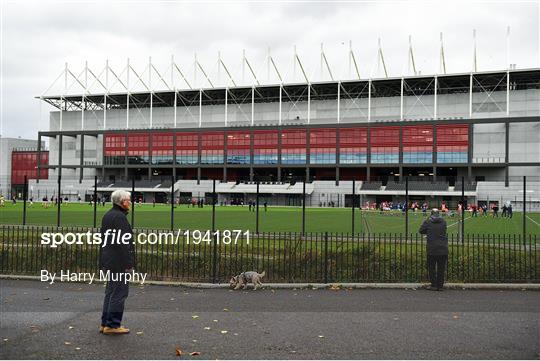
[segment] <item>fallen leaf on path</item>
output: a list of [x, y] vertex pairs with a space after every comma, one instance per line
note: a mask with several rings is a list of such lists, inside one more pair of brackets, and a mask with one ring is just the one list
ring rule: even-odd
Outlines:
[[10, 339], [7, 338], [4, 338], [3, 341], [6, 342]]
[[75, 350], [81, 350], [81, 348], [80, 347], [76, 347]]
[[71, 342], [65, 341], [64, 344], [67, 345], [71, 345]]
[[170, 298], [170, 301], [174, 301], [175, 299], [174, 298]]
[[191, 351], [190, 356], [198, 356], [202, 353], [198, 352], [192, 352]]
[[456, 315], [455, 316], [454, 314], [453, 319], [457, 319], [460, 317]]
[[208, 327], [204, 327], [205, 330], [209, 330], [212, 328]]
[[143, 331], [139, 331], [135, 333], [138, 335], [142, 335], [143, 333]]
[[221, 334], [226, 334], [229, 332], [225, 330], [223, 330], [219, 332], [221, 332]]
[[226, 312], [230, 310], [227, 308], [223, 308], [224, 309], [222, 310]]
[[175, 354], [176, 356], [180, 356], [182, 355], [182, 351], [181, 349], [177, 347], [176, 349], [175, 347]]
[[192, 318], [195, 319], [199, 318], [199, 316], [197, 315], [193, 315]]
[[73, 326], [69, 326], [68, 329], [73, 329], [74, 327]]
[[324, 338], [326, 336], [322, 335], [317, 336], [320, 338]]
[[42, 299], [44, 300], [50, 300], [50, 298], [48, 297], [44, 298]]
[[216, 319], [214, 319], [213, 322], [218, 322], [218, 320]]

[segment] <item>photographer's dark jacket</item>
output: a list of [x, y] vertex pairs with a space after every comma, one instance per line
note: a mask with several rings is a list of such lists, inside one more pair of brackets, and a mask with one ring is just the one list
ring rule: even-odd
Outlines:
[[108, 230], [116, 230], [116, 235], [120, 230], [122, 234], [132, 234], [130, 242], [126, 244], [115, 242], [111, 244], [112, 234], [110, 231], [105, 247], [100, 247], [100, 269], [109, 270], [112, 272], [123, 272], [128, 269], [134, 268], [135, 262], [135, 248], [132, 229], [127, 219], [127, 211], [117, 205], [113, 205], [113, 207], [103, 216], [101, 229], [102, 245], [105, 241], [105, 232]]
[[424, 221], [419, 230], [419, 233], [427, 235], [427, 254], [431, 256], [437, 256], [448, 255], [448, 247], [447, 228], [446, 221], [439, 216], [432, 215]]

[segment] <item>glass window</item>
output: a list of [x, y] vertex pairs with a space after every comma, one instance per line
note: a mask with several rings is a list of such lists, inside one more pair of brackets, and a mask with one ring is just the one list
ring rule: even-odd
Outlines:
[[282, 153], [281, 160], [282, 164], [306, 164], [306, 150], [303, 148], [284, 148], [283, 150], [282, 148]]
[[336, 164], [336, 151], [335, 147], [333, 148], [320, 148], [310, 149], [310, 164]]
[[345, 147], [340, 149], [340, 164], [363, 164], [367, 163], [367, 154], [366, 147]]
[[254, 149], [254, 164], [277, 164], [278, 160], [278, 152], [277, 148], [267, 148], [265, 149]]
[[224, 154], [223, 149], [203, 149], [201, 152], [201, 164], [223, 164], [224, 162]]
[[248, 149], [228, 149], [227, 152], [227, 163], [230, 164], [249, 164], [250, 162], [250, 150]]
[[394, 164], [399, 163], [399, 147], [371, 147], [371, 163], [378, 164], [386, 164], [390, 163]]

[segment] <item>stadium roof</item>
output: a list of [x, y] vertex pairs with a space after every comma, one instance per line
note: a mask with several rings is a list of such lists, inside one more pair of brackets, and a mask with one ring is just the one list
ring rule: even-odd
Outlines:
[[[481, 91], [506, 91], [507, 87], [505, 76], [510, 72], [511, 90], [528, 89], [540, 89], [540, 68], [480, 72], [396, 77], [351, 80], [316, 82], [310, 83], [309, 95], [311, 100], [338, 99], [338, 84], [341, 84], [340, 98], [368, 98], [368, 83], [372, 82], [371, 97], [392, 97], [401, 95], [401, 81], [404, 81], [403, 95], [427, 95], [435, 93], [435, 78], [437, 78], [437, 94], [469, 93], [471, 74], [475, 80], [472, 88]], [[280, 84], [263, 85], [210, 88], [166, 90], [156, 90], [139, 92], [91, 93], [84, 94], [40, 96], [36, 97], [59, 109], [79, 111], [83, 109], [90, 110], [101, 110], [105, 108], [105, 94], [107, 109], [127, 109], [129, 93], [129, 108], [158, 107], [173, 107], [175, 102], [175, 92], [177, 106], [199, 106], [199, 94], [202, 94], [201, 105], [217, 105], [225, 103], [227, 93], [227, 103], [234, 104], [272, 102], [280, 102]], [[298, 83], [282, 84], [281, 96], [283, 101], [308, 101], [308, 82]]]

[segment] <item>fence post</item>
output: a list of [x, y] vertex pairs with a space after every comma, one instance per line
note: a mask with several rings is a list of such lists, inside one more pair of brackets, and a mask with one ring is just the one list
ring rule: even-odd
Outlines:
[[408, 239], [409, 227], [408, 217], [409, 205], [409, 197], [408, 193], [409, 189], [409, 178], [408, 175], [405, 179], [405, 227], [405, 241], [409, 240]]
[[215, 189], [216, 189], [215, 178], [213, 181], [212, 200], [212, 232], [216, 231], [215, 230], [215, 200], [216, 196]]
[[354, 235], [355, 227], [355, 199], [356, 201], [355, 194], [355, 180], [353, 177], [352, 184], [352, 225], [351, 229], [352, 231], [352, 235]]
[[212, 236], [214, 241], [213, 244], [214, 245], [213, 249], [212, 272], [212, 283], [216, 283], [217, 269], [217, 248], [218, 244], [217, 243], [219, 239], [215, 237], [215, 214], [216, 192], [216, 181], [214, 178], [213, 182], [212, 201]]
[[257, 179], [256, 188], [256, 234], [259, 234], [259, 182]]
[[135, 178], [133, 175], [132, 180], [132, 184], [131, 201], [132, 205], [131, 206], [131, 224], [132, 228], [135, 228], [134, 220], [135, 208]]
[[57, 227], [60, 227], [61, 223], [61, 210], [60, 206], [61, 204], [61, 176], [59, 171], [58, 179], [58, 183], [57, 202]]
[[171, 186], [171, 213], [170, 217], [171, 221], [171, 230], [174, 230], [174, 198], [175, 200], [174, 193], [174, 186], [175, 182], [174, 175], [172, 175], [171, 178], [172, 183]]
[[304, 180], [303, 185], [303, 190], [302, 213], [302, 236], [304, 236], [305, 232], [305, 198], [306, 184], [306, 180]]
[[23, 225], [26, 225], [26, 205], [28, 192], [27, 175], [24, 176], [23, 195]]
[[526, 176], [523, 176], [523, 237], [525, 243], [526, 233]]
[[466, 207], [465, 200], [465, 195], [464, 176], [462, 176], [461, 193], [461, 236], [462, 244], [466, 243], [465, 242], [465, 211]]
[[325, 232], [324, 237], [324, 282], [325, 284], [328, 283], [328, 232]]
[[93, 228], [96, 228], [97, 224], [97, 176], [96, 174], [94, 181], [94, 185], [93, 204]]

